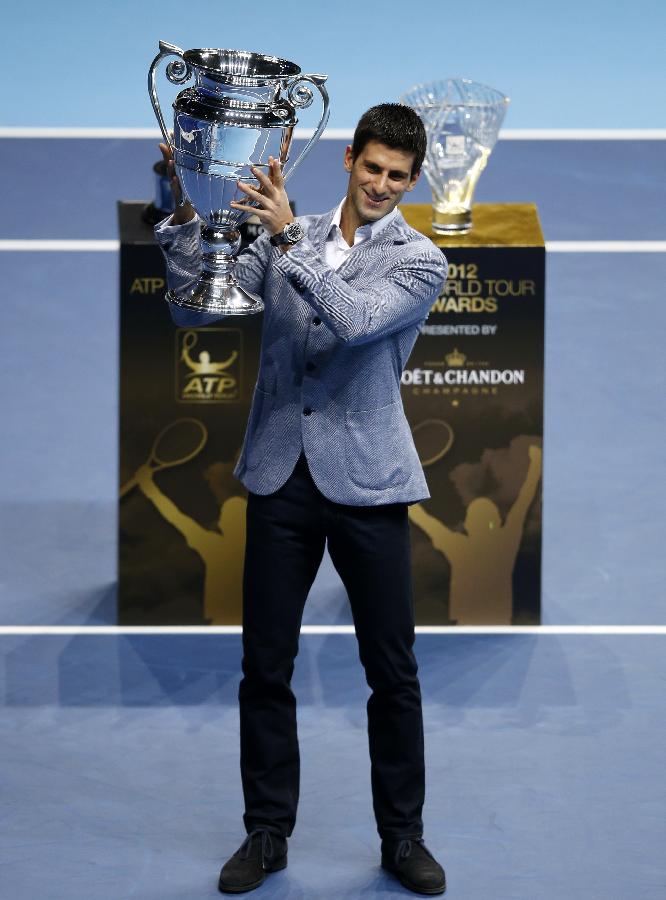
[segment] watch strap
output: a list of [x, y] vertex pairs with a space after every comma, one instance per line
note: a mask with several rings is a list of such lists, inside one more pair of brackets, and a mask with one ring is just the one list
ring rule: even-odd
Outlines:
[[306, 234], [298, 222], [292, 221], [285, 226], [280, 232], [270, 237], [270, 242], [273, 246], [292, 245], [298, 242]]

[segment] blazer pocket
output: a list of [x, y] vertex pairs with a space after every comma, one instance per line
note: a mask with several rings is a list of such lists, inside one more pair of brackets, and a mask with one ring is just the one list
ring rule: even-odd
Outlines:
[[376, 490], [382, 490], [400, 486], [409, 479], [411, 472], [408, 462], [408, 448], [405, 443], [405, 420], [401, 402], [395, 401], [385, 406], [368, 410], [346, 411], [345, 461], [349, 478], [359, 486]]

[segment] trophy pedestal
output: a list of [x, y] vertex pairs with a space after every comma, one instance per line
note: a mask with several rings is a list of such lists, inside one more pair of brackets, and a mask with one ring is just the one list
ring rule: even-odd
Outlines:
[[543, 427], [545, 248], [535, 204], [478, 204], [473, 206], [473, 226], [467, 235], [443, 235], [432, 230], [433, 207], [428, 203], [400, 206], [407, 222], [434, 242], [449, 262], [448, 280], [422, 328], [402, 377], [401, 395], [432, 498], [409, 507], [414, 557], [413, 578], [416, 615], [418, 624], [500, 625], [540, 623], [541, 543], [541, 462]]
[[[429, 204], [402, 204], [400, 209], [409, 224], [428, 237], [445, 252], [446, 258], [463, 258], [473, 248], [502, 248], [515, 254], [523, 248], [537, 249], [544, 254], [544, 240], [535, 204], [525, 203], [473, 204], [470, 220], [472, 224], [469, 232], [463, 235], [448, 234], [444, 235], [433, 229], [433, 207]], [[478, 250], [474, 249], [470, 258], [478, 258]], [[453, 247], [455, 251], [452, 255], [448, 252]]]
[[264, 310], [264, 303], [259, 297], [243, 289], [235, 279], [234, 274], [237, 253], [241, 246], [243, 237], [240, 231], [233, 228], [213, 226], [202, 224], [201, 231], [201, 243], [203, 268], [200, 277], [187, 288], [182, 295], [169, 290], [166, 299], [185, 309], [210, 315], [245, 315], [258, 313]]
[[208, 314], [227, 315], [245, 315], [258, 313], [264, 310], [264, 303], [259, 297], [246, 291], [230, 277], [223, 280], [216, 276], [212, 278], [208, 273], [204, 272], [201, 278], [187, 291], [183, 294], [176, 294], [172, 291], [168, 291], [166, 295], [167, 300], [183, 308]]

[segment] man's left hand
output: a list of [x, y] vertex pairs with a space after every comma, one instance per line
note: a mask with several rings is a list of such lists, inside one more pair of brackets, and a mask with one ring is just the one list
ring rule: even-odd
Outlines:
[[245, 205], [233, 200], [230, 204], [233, 208], [255, 214], [260, 220], [265, 230], [272, 236], [278, 234], [286, 225], [294, 220], [284, 185], [284, 179], [279, 161], [270, 156], [268, 160], [269, 168], [269, 175], [264, 174], [258, 167], [252, 166], [251, 171], [261, 185], [261, 191], [257, 190], [249, 185], [238, 181], [238, 188], [246, 194], [249, 200], [255, 201], [260, 205], [257, 207]]

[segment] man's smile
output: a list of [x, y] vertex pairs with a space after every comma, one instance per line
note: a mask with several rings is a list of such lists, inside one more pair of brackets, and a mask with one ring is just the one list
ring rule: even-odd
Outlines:
[[368, 202], [373, 206], [378, 207], [389, 199], [388, 197], [376, 198], [367, 193], [366, 189], [362, 189], [365, 195]]

